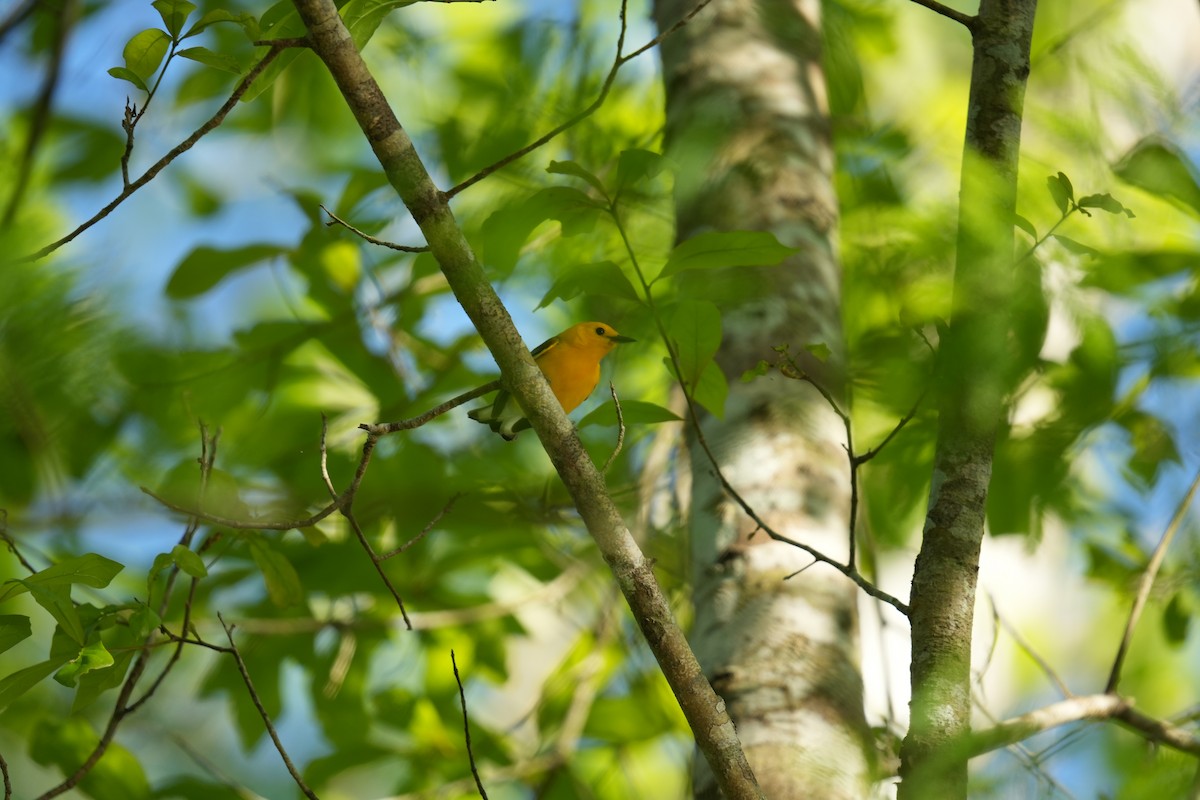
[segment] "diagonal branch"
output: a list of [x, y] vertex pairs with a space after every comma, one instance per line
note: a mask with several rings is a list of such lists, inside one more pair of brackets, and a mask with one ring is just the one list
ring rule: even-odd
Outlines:
[[958, 11], [945, 5], [937, 0], [910, 0], [916, 4], [924, 7], [936, 13], [961, 24], [969, 30], [973, 32], [977, 21], [976, 17]]
[[40, 260], [73, 240], [107, 216], [130, 196], [149, 182], [178, 157], [190, 149], [202, 138], [220, 125], [229, 113], [271, 62], [287, 48], [301, 46], [297, 40], [277, 40], [271, 42], [268, 50], [238, 84], [228, 99], [211, 118], [154, 164], [138, 178], [126, 185], [116, 197], [99, 211], [68, 234], [33, 253], [16, 259], [19, 264]]
[[[446, 194], [438, 190], [408, 136], [350, 38], [332, 0], [292, 0], [308, 30], [314, 51], [328, 68], [390, 182], [414, 217], [456, 298], [494, 356], [506, 385], [522, 408], [568, 490], [583, 521], [613, 573], [696, 738], [697, 745], [717, 776], [718, 785], [729, 800], [754, 800], [762, 796], [726, 708], [709, 684], [648, 562], [608, 494], [603, 479], [522, 340], [508, 312], [490, 284], [455, 219]], [[369, 430], [369, 439], [386, 430]]]
[[237, 667], [254, 705], [263, 721], [267, 731], [291, 776], [304, 795], [311, 800], [319, 800], [318, 796], [306, 784], [291, 760], [278, 735], [269, 715], [262, 704], [261, 700], [254, 687], [251, 678], [233, 637], [233, 627], [225, 622], [222, 616], [218, 613], [218, 618], [225, 632], [230, 645], [230, 652], [235, 660]]
[[457, 684], [463, 719], [464, 735], [471, 772], [480, 797], [484, 800], [488, 800], [488, 796], [484, 787], [477, 768], [471, 744], [469, 720], [463, 685], [459, 673], [453, 648], [450, 652], [454, 676]]
[[1167, 550], [1188, 510], [1200, 484], [1200, 472], [1199, 470], [1178, 506], [1172, 519], [1163, 534], [1141, 578], [1138, 589], [1110, 674], [1105, 691], [1111, 693], [1116, 691], [1120, 678], [1122, 667], [1130, 645], [1134, 630], [1147, 601]]

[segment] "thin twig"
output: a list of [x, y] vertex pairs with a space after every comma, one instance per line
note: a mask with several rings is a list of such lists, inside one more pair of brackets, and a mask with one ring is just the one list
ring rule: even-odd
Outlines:
[[626, 428], [624, 422], [623, 413], [614, 384], [610, 380], [610, 391], [614, 404], [618, 428], [618, 433], [616, 445], [613, 451], [608, 458], [601, 471], [602, 473], [606, 474], [622, 450], [626, 432]]
[[278, 736], [275, 728], [254, 687], [250, 676], [232, 635], [233, 628], [224, 621], [222, 615], [218, 612], [217, 616], [225, 632], [230, 645], [230, 650], [235, 660], [237, 667], [253, 703], [265, 725], [267, 731], [291, 776], [304, 795], [311, 800], [319, 800], [318, 796], [308, 787], [294, 765]]
[[4, 789], [4, 800], [11, 800], [12, 794], [12, 787], [7, 763], [1, 754], [0, 756], [0, 775], [2, 773]]
[[351, 507], [348, 505], [340, 510], [355, 534], [360, 544], [369, 556], [373, 565], [381, 579], [392, 596], [400, 611], [407, 630], [413, 630], [413, 626], [400, 595], [383, 568], [380, 557], [377, 555], [353, 514]]
[[21, 4], [11, 8], [7, 16], [2, 20], [0, 20], [0, 43], [12, 31], [22, 23], [31, 13], [36, 8], [38, 0], [23, 0]]
[[333, 484], [328, 472], [327, 439], [328, 420], [326, 415], [322, 412], [321, 417], [322, 424], [319, 442], [320, 466], [320, 470], [323, 481], [331, 497], [336, 503], [338, 499], [338, 494]]
[[976, 24], [977, 18], [963, 13], [944, 5], [936, 0], [911, 0], [915, 3], [963, 25], [969, 30], [973, 31]]
[[421, 531], [404, 544], [385, 554], [376, 557], [380, 561], [384, 561], [404, 552], [419, 542], [433, 530], [436, 526], [452, 509], [455, 503], [464, 495], [460, 492], [453, 495], [442, 508]]
[[[221, 434], [220, 428], [210, 437], [205, 423], [201, 419], [198, 423], [201, 439], [199, 503], [203, 504], [212, 470], [214, 468], [218, 442]], [[184, 642], [179, 642], [171, 656], [144, 694], [136, 701], [128, 705], [125, 714], [133, 713], [152, 697], [181, 658]], [[190, 582], [188, 596], [184, 604], [182, 620], [180, 626], [181, 634], [185, 637], [191, 623], [192, 608], [199, 580], [193, 576]], [[179, 566], [175, 563], [168, 575], [166, 586], [158, 610], [159, 618], [165, 615], [174, 586], [180, 572]], [[199, 527], [199, 520], [193, 516], [189, 521], [179, 542], [183, 547], [190, 547], [194, 536]]]
[[1050, 664], [1037, 652], [1033, 648], [1004, 617], [999, 614], [994, 599], [989, 595], [989, 600], [992, 606], [994, 618], [1013, 640], [1015, 644], [1035, 662], [1043, 672], [1054, 684], [1064, 699], [1075, 696]]
[[36, 574], [38, 571], [24, 556], [18, 548], [15, 541], [8, 533], [8, 514], [7, 509], [0, 509], [0, 541], [3, 541], [7, 547], [18, 560], [21, 565], [32, 574]]
[[318, 206], [330, 217], [330, 221], [325, 224], [329, 226], [338, 225], [345, 228], [355, 235], [372, 244], [402, 252], [413, 253], [429, 252], [429, 245], [421, 246], [411, 246], [401, 245], [374, 237], [343, 220], [328, 209], [324, 204]]
[[417, 428], [427, 423], [431, 420], [464, 403], [500, 388], [501, 383], [498, 379], [459, 395], [435, 407], [416, 417], [389, 423], [359, 424], [359, 428], [377, 437], [391, 433]]
[[270, 43], [270, 48], [238, 84], [228, 99], [210, 119], [148, 169], [141, 176], [124, 187], [116, 197], [99, 211], [68, 234], [35, 252], [17, 259], [18, 264], [37, 261], [70, 242], [108, 215], [131, 195], [145, 185], [174, 160], [192, 147], [202, 138], [220, 125], [253, 83], [279, 54], [288, 48], [297, 45], [290, 40], [279, 40]]
[[1110, 674], [1105, 691], [1109, 693], [1115, 692], [1119, 683], [1123, 664], [1132, 640], [1133, 632], [1148, 599], [1155, 580], [1169, 546], [1185, 516], [1200, 483], [1200, 472], [1199, 470], [1177, 508], [1172, 519], [1163, 534], [1141, 578], [1137, 592]]
[[141, 485], [140, 490], [171, 511], [194, 517], [198, 520], [222, 527], [238, 530], [273, 530], [284, 531], [314, 526], [338, 509], [338, 502], [331, 503], [312, 516], [297, 520], [279, 521], [257, 520], [240, 520], [226, 517], [175, 503], [163, 497], [147, 487]]
[[627, 29], [626, 17], [627, 0], [622, 0], [619, 17], [620, 25], [616, 53], [614, 60], [596, 98], [590, 105], [534, 141], [491, 164], [443, 193], [449, 199], [507, 165], [540, 148], [567, 130], [586, 119], [602, 106], [611, 90], [620, 69], [624, 64], [651, 48], [659, 44], [668, 36], [683, 26], [712, 1], [702, 0], [687, 14], [676, 23], [641, 47], [628, 54], [622, 53]]
[[487, 800], [488, 796], [481, 780], [477, 769], [471, 744], [469, 721], [464, 689], [457, 666], [453, 649], [450, 651], [454, 675], [458, 688], [464, 724], [464, 736], [471, 770], [479, 795], [483, 800]]

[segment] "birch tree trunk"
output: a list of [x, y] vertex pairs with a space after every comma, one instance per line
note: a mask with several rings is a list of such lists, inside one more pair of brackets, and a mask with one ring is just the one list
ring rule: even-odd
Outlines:
[[[841, 397], [844, 365], [840, 317], [840, 274], [833, 243], [837, 211], [832, 182], [833, 159], [820, 51], [820, 4], [815, 0], [717, 0], [663, 43], [668, 153], [677, 165], [677, 236], [681, 241], [707, 229], [769, 231], [801, 252], [779, 267], [705, 273], [705, 284], [691, 290], [719, 304], [724, 335], [718, 360], [731, 386], [724, 419], [704, 418], [703, 434], [727, 480], [774, 530], [844, 560], [847, 554], [849, 487], [843, 429], [839, 419], [811, 386], [774, 374], [744, 384], [737, 379], [761, 359], [776, 359], [773, 346], [789, 344], [791, 356], [836, 397]], [[707, 676], [724, 699], [765, 796], [774, 800], [863, 798], [869, 777], [858, 653], [855, 586], [835, 570], [819, 564], [788, 580], [812, 560], [795, 546], [770, 540], [722, 489], [702, 448], [692, 435], [691, 532], [696, 614], [691, 640]], [[656, 0], [655, 17], [662, 30], [693, 8], [695, 0]], [[706, 765], [696, 759], [695, 797], [720, 797]], [[825, 343], [834, 353], [824, 364], [806, 353], [804, 345]]]

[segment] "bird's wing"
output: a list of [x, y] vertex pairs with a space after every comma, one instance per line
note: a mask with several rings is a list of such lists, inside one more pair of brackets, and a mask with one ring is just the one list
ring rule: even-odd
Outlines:
[[531, 354], [535, 359], [540, 356], [559, 345], [560, 341], [558, 335], [545, 341], [532, 350]]

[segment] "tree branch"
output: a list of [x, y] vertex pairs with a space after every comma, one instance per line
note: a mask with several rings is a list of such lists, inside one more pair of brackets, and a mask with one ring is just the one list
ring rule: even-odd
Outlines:
[[293, 779], [304, 795], [311, 800], [319, 800], [318, 796], [308, 787], [292, 762], [278, 735], [269, 715], [262, 704], [261, 700], [254, 687], [250, 676], [232, 635], [233, 626], [227, 625], [219, 612], [218, 617], [230, 644], [230, 652], [235, 660], [237, 667], [253, 703], [260, 716], [271, 739]]
[[606, 491], [602, 475], [598, 472], [469, 247], [443, 193], [438, 190], [346, 30], [332, 0], [292, 0], [309, 31], [313, 49], [328, 68], [389, 179], [421, 229], [453, 292], [496, 360], [505, 383], [525, 413], [573, 499], [579, 514], [611, 569], [667, 679], [696, 738], [698, 747], [710, 764], [727, 799], [762, 798], [726, 709], [707, 681], [647, 562]]
[[480, 797], [484, 800], [488, 800], [488, 796], [481, 780], [477, 769], [471, 744], [469, 720], [464, 690], [457, 666], [453, 649], [450, 652], [454, 676], [457, 684], [463, 718], [464, 736], [471, 771]]
[[1087, 720], [1101, 720], [1114, 718], [1129, 707], [1128, 701], [1111, 694], [1072, 697], [1030, 712], [971, 735], [968, 750], [969, 757], [975, 757], [991, 751], [1019, 743], [1041, 732], [1066, 724]]
[[291, 47], [297, 46], [295, 40], [278, 40], [270, 43], [268, 50], [239, 83], [228, 99], [213, 116], [189, 136], [165, 155], [138, 178], [125, 186], [115, 198], [90, 218], [63, 237], [33, 253], [16, 259], [17, 263], [26, 263], [40, 260], [73, 240], [108, 215], [131, 195], [148, 183], [169, 164], [192, 147], [202, 138], [220, 125], [253, 83], [279, 54]]
[[977, 17], [965, 14], [947, 6], [936, 0], [911, 0], [911, 2], [924, 7], [936, 13], [961, 24], [969, 30], [974, 31], [977, 20]]
[[1200, 485], [1200, 471], [1198, 471], [1158, 543], [1146, 568], [1141, 577], [1138, 588], [1105, 689], [1109, 693], [1115, 692], [1119, 683], [1122, 667], [1130, 645], [1134, 630], [1147, 601], [1167, 550], [1185, 516]]
[[911, 595], [912, 657], [910, 676], [912, 690], [911, 725], [903, 744], [899, 800], [921, 800], [932, 797], [956, 800], [967, 797], [967, 761], [950, 747], [967, 739], [970, 726], [970, 673], [972, 621], [976, 604], [977, 576], [997, 430], [1005, 417], [1008, 391], [1010, 311], [1013, 301], [1014, 232], [1018, 162], [1036, 0], [982, 0], [972, 25], [973, 57], [962, 167], [951, 322], [939, 349], [938, 429], [931, 486], [921, 547], [914, 569]]

